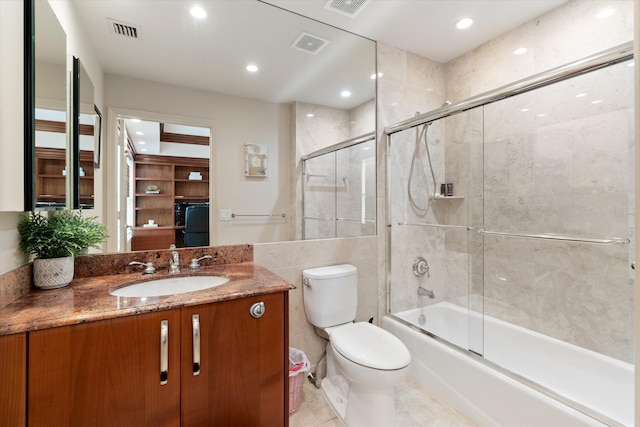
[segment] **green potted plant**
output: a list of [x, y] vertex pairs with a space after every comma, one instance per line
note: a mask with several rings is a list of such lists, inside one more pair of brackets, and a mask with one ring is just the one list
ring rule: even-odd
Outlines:
[[23, 218], [18, 224], [18, 230], [21, 236], [19, 248], [22, 252], [35, 255], [34, 266], [34, 285], [44, 289], [52, 289], [66, 286], [72, 281], [74, 269], [74, 257], [83, 253], [90, 247], [98, 248], [98, 245], [107, 239], [106, 226], [97, 221], [97, 217], [83, 217], [81, 211], [64, 210], [43, 215], [33, 212]]

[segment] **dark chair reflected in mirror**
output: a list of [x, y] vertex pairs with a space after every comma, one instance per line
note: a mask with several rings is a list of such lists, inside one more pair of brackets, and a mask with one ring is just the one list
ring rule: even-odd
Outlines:
[[183, 232], [184, 246], [188, 247], [201, 246], [209, 246], [209, 206], [205, 204], [200, 204], [198, 205], [191, 205], [186, 208], [185, 213], [185, 227]]

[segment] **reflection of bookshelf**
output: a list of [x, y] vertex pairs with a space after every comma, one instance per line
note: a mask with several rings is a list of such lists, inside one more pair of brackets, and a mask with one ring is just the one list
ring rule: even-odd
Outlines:
[[[167, 249], [172, 243], [181, 246], [180, 232], [184, 227], [176, 224], [175, 213], [175, 203], [204, 203], [209, 201], [209, 160], [197, 158], [147, 155], [137, 154], [134, 164], [134, 174], [135, 178], [134, 195], [135, 224], [133, 229], [132, 250]], [[191, 172], [197, 172], [201, 178], [197, 180], [188, 178]], [[156, 226], [151, 227], [147, 225], [152, 220]]]
[[[56, 206], [64, 206], [66, 194], [66, 176], [62, 174], [66, 164], [66, 154], [64, 149], [36, 147], [35, 154], [35, 186], [36, 202], [38, 206], [43, 206], [47, 205]], [[93, 151], [80, 151], [80, 164], [86, 175], [79, 177], [80, 187], [80, 203], [84, 206], [93, 206], [94, 202], [94, 176]]]
[[80, 207], [94, 207], [94, 155], [93, 151], [89, 151], [81, 150], [80, 153], [79, 165], [83, 170], [85, 174], [84, 176], [79, 176], [79, 191]]

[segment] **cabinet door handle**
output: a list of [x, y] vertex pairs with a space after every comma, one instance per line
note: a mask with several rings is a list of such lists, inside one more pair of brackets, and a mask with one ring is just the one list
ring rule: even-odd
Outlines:
[[193, 344], [193, 375], [196, 376], [200, 374], [200, 323], [198, 314], [194, 314], [192, 317], [192, 322]]
[[250, 308], [250, 313], [252, 317], [257, 318], [261, 318], [265, 311], [265, 306], [264, 302], [258, 302], [253, 304]]
[[160, 384], [163, 385], [167, 384], [168, 378], [168, 320], [162, 320], [160, 326]]

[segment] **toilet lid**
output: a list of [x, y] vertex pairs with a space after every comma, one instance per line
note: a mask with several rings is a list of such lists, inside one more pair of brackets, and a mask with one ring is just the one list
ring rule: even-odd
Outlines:
[[411, 361], [411, 357], [407, 348], [397, 337], [377, 326], [364, 322], [359, 322], [335, 328], [330, 335], [331, 344], [341, 355], [355, 363], [368, 367], [381, 370], [396, 370], [408, 366]]

